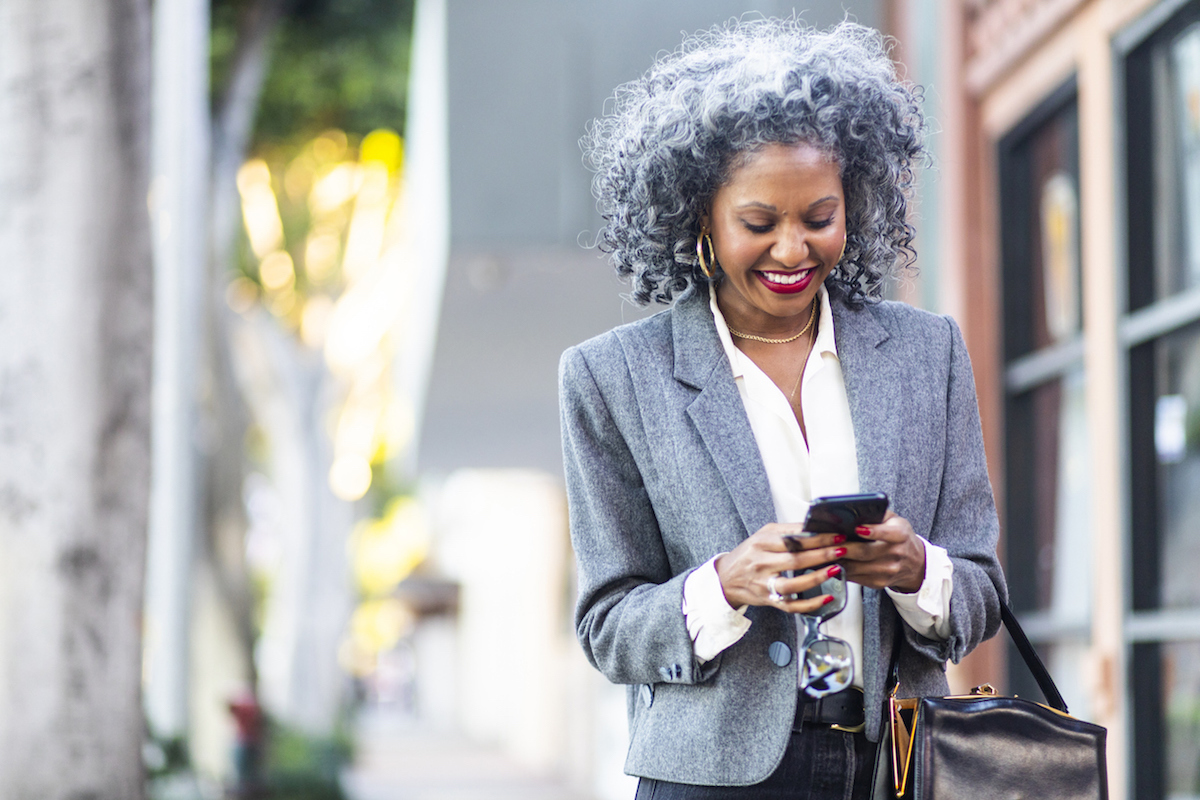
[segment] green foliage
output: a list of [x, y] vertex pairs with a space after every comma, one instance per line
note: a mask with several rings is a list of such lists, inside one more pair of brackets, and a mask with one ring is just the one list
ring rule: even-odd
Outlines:
[[151, 734], [147, 739], [143, 748], [143, 757], [148, 777], [153, 780], [177, 774], [185, 771], [190, 767], [190, 763], [187, 740], [182, 736], [162, 737]]
[[[379, 127], [403, 131], [414, 0], [300, 0], [289, 4], [274, 36], [250, 151], [257, 156], [292, 143], [306, 141], [325, 130], [337, 127], [356, 139]], [[212, 83], [215, 96], [224, 88], [237, 42], [239, 21], [256, 0], [212, 0]]]
[[286, 140], [297, 133], [306, 139], [328, 128], [338, 128], [359, 137], [379, 127], [403, 131], [412, 19], [412, 0], [307, 0], [280, 28], [256, 123], [256, 143]]
[[[267, 724], [266, 757], [254, 788], [246, 796], [264, 800], [348, 800], [339, 785], [339, 774], [353, 759], [353, 741], [342, 724], [331, 737], [315, 737], [270, 719]], [[150, 736], [144, 748], [147, 776], [147, 793], [151, 800], [198, 800], [204, 795], [191, 769], [187, 740], [183, 737], [169, 738]], [[228, 797], [240, 797], [230, 780]]]
[[352, 742], [349, 736], [340, 732], [331, 737], [314, 737], [277, 723], [271, 723], [267, 759], [264, 772], [265, 797], [281, 800], [346, 800], [337, 778], [341, 770], [352, 758]]
[[229, 83], [233, 57], [237, 45], [241, 19], [250, 7], [255, 4], [256, 0], [212, 0], [210, 8], [210, 93], [213, 98], [219, 97]]

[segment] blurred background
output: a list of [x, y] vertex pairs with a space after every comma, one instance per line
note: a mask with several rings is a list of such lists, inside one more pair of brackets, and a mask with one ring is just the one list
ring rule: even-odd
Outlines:
[[[900, 72], [923, 87], [934, 165], [921, 176], [915, 212], [919, 269], [889, 288], [891, 296], [958, 319], [974, 364], [1013, 604], [1076, 715], [1108, 726], [1112, 797], [1200, 798], [1200, 260], [1200, 0], [592, 0], [0, 0], [0, 710], [0, 798], [632, 798], [636, 781], [621, 774], [626, 744], [624, 693], [587, 666], [572, 631], [574, 584], [559, 448], [555, 369], [563, 348], [655, 310], [635, 307], [593, 243], [601, 225], [577, 142], [614, 91], [691, 32], [740, 16], [798, 16], [820, 28], [849, 17], [891, 35]], [[1003, 641], [990, 642], [949, 673], [956, 690], [988, 681], [1010, 693], [1039, 694]]]

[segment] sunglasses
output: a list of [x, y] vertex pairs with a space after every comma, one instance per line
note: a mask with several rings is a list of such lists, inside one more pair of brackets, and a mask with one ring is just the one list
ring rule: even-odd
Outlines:
[[820, 698], [839, 692], [850, 687], [854, 677], [854, 658], [849, 644], [841, 639], [829, 636], [820, 630], [820, 624], [843, 611], [846, 605], [846, 580], [843, 572], [826, 580], [819, 585], [799, 595], [801, 600], [830, 595], [833, 599], [811, 614], [799, 614], [805, 630], [801, 647], [803, 664], [800, 677], [800, 687], [811, 697]]

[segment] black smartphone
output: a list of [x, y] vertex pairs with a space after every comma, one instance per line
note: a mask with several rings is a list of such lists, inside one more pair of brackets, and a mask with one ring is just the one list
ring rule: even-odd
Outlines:
[[[808, 533], [840, 533], [852, 542], [862, 542], [870, 540], [855, 534], [855, 527], [864, 524], [877, 524], [883, 521], [889, 505], [888, 497], [883, 492], [851, 495], [818, 497], [810, 506], [804, 524], [804, 531]], [[789, 551], [796, 552], [801, 549], [799, 542], [803, 535], [788, 534], [783, 537]]]

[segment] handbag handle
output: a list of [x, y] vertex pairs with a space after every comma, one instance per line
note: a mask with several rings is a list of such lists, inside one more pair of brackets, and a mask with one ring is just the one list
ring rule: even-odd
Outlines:
[[1002, 620], [1011, 638], [1050, 706], [1063, 713], [1069, 713], [1067, 706], [1048, 671], [1027, 637], [1013, 613], [1002, 599], [1000, 605]]
[[[1003, 600], [999, 600], [1002, 621], [1024, 662], [1036, 681], [1049, 706], [1065, 714], [1069, 713], [1067, 706], [1048, 671], [1024, 632], [1014, 614]], [[888, 694], [892, 693], [899, 684], [899, 652], [903, 639], [903, 620], [896, 619], [897, 625], [891, 661]]]

